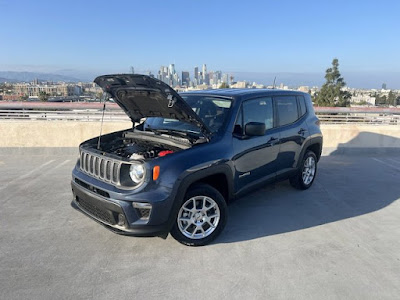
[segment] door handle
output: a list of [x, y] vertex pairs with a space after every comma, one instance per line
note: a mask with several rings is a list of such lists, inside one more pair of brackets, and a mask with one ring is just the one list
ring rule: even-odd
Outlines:
[[274, 137], [271, 137], [267, 143], [267, 146], [271, 146], [274, 145], [279, 142], [279, 139]]

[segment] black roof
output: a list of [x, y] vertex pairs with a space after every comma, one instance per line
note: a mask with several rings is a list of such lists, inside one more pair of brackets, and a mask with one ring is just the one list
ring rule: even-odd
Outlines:
[[241, 98], [245, 99], [253, 97], [268, 95], [299, 95], [305, 95], [306, 93], [298, 91], [285, 90], [277, 89], [252, 89], [246, 88], [248, 89], [215, 89], [203, 90], [189, 91], [180, 93], [180, 95], [204, 95], [215, 96], [235, 98], [240, 96]]

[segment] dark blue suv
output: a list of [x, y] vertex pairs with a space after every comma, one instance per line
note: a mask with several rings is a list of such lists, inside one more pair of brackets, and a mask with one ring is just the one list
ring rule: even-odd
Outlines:
[[80, 146], [80, 157], [72, 174], [73, 205], [89, 216], [117, 233], [141, 236], [156, 235], [166, 237], [170, 232], [176, 240], [186, 245], [197, 246], [208, 244], [221, 233], [227, 221], [227, 205], [231, 200], [267, 183], [277, 180], [289, 179], [291, 184], [298, 189], [306, 189], [311, 186], [315, 178], [322, 147], [322, 136], [319, 126], [319, 121], [314, 112], [310, 96], [302, 92], [271, 89], [227, 89], [198, 91], [179, 94], [163, 82], [147, 76], [129, 74], [100, 76], [94, 80], [126, 113], [132, 120], [133, 127], [83, 142]]

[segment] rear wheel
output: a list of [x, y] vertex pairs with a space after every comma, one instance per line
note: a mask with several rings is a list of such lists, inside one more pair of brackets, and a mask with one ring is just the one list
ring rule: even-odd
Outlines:
[[199, 184], [190, 189], [187, 193], [176, 217], [175, 223], [171, 231], [171, 235], [178, 241], [183, 244], [190, 246], [202, 246], [208, 244], [216, 238], [221, 232], [225, 226], [227, 217], [227, 208], [225, 200], [218, 190], [206, 184]]
[[298, 189], [304, 190], [310, 188], [313, 183], [314, 182], [317, 170], [317, 159], [315, 153], [311, 151], [307, 151], [304, 156], [303, 158], [302, 165], [297, 174], [294, 176], [290, 178], [290, 184], [294, 187]]

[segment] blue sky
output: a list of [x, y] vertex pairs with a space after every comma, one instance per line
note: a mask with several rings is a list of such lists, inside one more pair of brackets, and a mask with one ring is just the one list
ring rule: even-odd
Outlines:
[[160, 65], [175, 63], [178, 70], [192, 70], [194, 66], [206, 63], [210, 69], [231, 72], [264, 72], [323, 73], [335, 56], [339, 59], [341, 72], [347, 73], [374, 73], [385, 74], [389, 77], [400, 72], [400, 1], [203, 1], [74, 1], [44, 1], [0, 0], [0, 70], [52, 71], [62, 69], [70, 69], [82, 72], [95, 73], [128, 72], [131, 65], [138, 71], [152, 70], [156, 71]]

